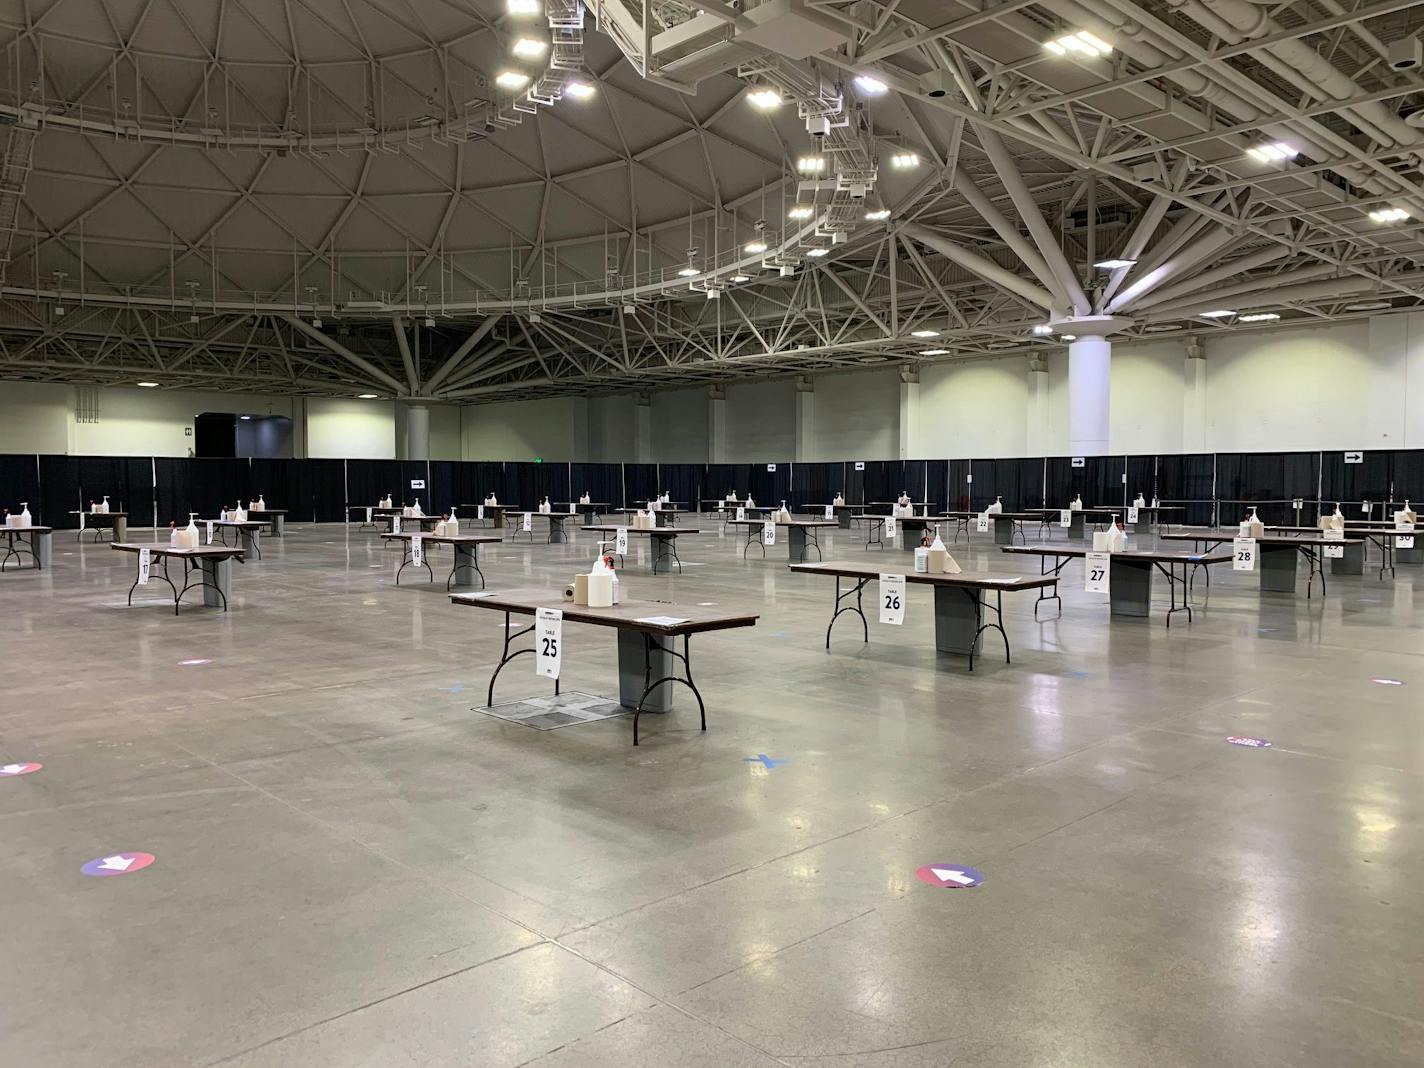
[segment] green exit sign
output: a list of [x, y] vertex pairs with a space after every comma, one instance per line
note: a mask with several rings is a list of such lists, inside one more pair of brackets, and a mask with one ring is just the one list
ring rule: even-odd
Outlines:
[[541, 457], [535, 457], [533, 462], [537, 463], [541, 463], [543, 462], [543, 458]]

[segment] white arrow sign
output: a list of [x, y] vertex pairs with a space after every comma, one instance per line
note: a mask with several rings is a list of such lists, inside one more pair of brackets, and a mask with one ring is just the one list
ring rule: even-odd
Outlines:
[[1347, 464], [1363, 464], [1363, 452], [1344, 452], [1344, 462]]
[[103, 869], [118, 871], [125, 871], [134, 863], [134, 858], [126, 857], [119, 855], [104, 858], [98, 866]]
[[931, 872], [938, 878], [945, 881], [951, 881], [963, 886], [972, 885], [974, 880], [960, 871], [949, 869], [931, 867]]

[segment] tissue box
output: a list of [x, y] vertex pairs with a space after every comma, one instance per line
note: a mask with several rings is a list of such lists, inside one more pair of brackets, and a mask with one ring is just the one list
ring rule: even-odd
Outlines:
[[1093, 552], [1104, 552], [1109, 551], [1109, 533], [1105, 531], [1094, 531], [1093, 538]]
[[587, 573], [576, 574], [573, 586], [573, 600], [576, 605], [588, 605], [588, 581], [589, 577]]
[[917, 547], [914, 551], [914, 571], [917, 573], [928, 573], [930, 570], [929, 561], [930, 549], [923, 547]]

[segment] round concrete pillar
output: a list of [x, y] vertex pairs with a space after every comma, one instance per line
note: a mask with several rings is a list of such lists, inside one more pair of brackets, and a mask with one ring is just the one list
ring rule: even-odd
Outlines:
[[428, 460], [430, 456], [429, 410], [426, 405], [408, 405], [406, 412], [406, 441], [405, 458], [412, 460]]
[[1069, 390], [1069, 451], [1074, 456], [1105, 455], [1109, 454], [1109, 420], [1111, 343], [1103, 336], [1083, 336], [1069, 344], [1068, 386]]

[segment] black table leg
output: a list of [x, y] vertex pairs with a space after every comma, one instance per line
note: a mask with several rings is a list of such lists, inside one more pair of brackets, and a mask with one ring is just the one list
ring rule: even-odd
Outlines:
[[[690, 635], [684, 635], [684, 651], [680, 654], [673, 648], [655, 641], [652, 634], [644, 632], [645, 650], [645, 684], [633, 717], [633, 745], [639, 745], [639, 722], [647, 697], [659, 687], [666, 684], [680, 683], [691, 689], [698, 702], [702, 731], [706, 732], [705, 704], [698, 688], [692, 678], [690, 666]], [[652, 655], [655, 650], [683, 662], [685, 677], [670, 675], [653, 680], [651, 676]]]
[[[526, 648], [509, 651], [513, 640], [533, 632], [536, 628], [536, 624], [532, 622], [529, 626], [512, 633], [510, 631], [510, 613], [506, 610], [502, 656], [490, 679], [487, 694], [487, 706], [493, 706], [493, 694], [496, 681], [505, 665], [522, 654], [532, 654], [536, 651], [533, 646]], [[555, 678], [555, 696], [559, 694], [560, 680]]]
[[[826, 642], [826, 648], [830, 649], [830, 639], [833, 626], [840, 614], [844, 612], [853, 612], [859, 615], [862, 620], [863, 628], [863, 641], [868, 644], [868, 622], [863, 610], [863, 590], [869, 581], [868, 577], [859, 579], [854, 588], [842, 594], [841, 589], [841, 577], [837, 575], [833, 616], [827, 629]], [[856, 601], [854, 605], [841, 605], [842, 600], [850, 597], [854, 593]]]

